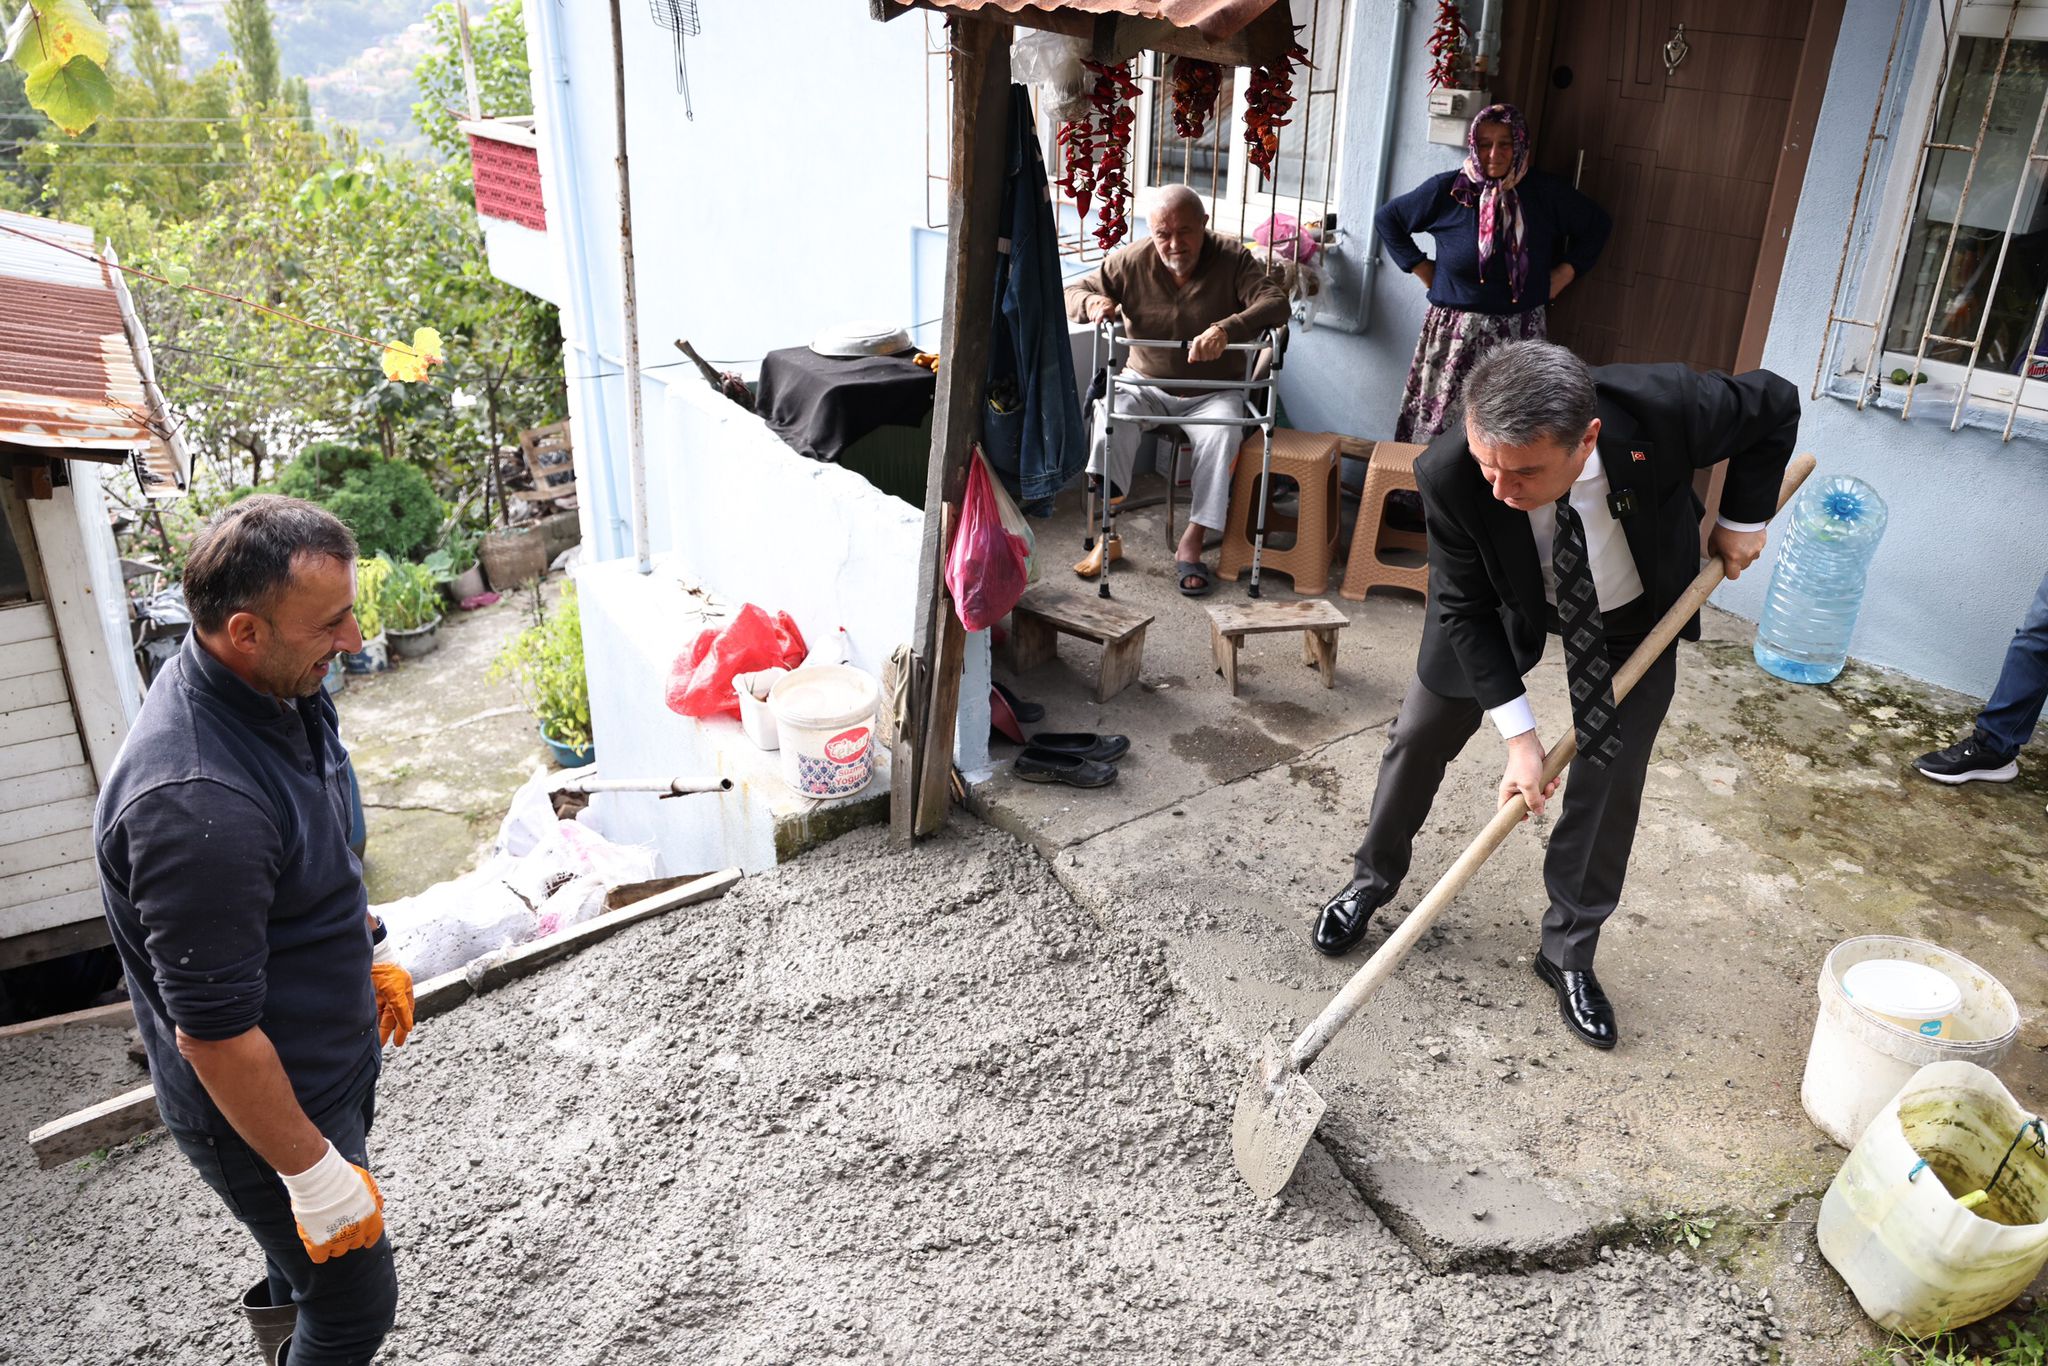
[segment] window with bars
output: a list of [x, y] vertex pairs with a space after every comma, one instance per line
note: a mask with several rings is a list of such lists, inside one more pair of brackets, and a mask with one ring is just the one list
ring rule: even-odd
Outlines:
[[[1136, 135], [1131, 152], [1129, 181], [1135, 205], [1142, 205], [1147, 190], [1170, 183], [1186, 183], [1205, 201], [1214, 230], [1247, 238], [1275, 212], [1313, 223], [1334, 209], [1345, 48], [1353, 0], [1289, 0], [1298, 41], [1310, 54], [1311, 66], [1295, 70], [1292, 106], [1269, 175], [1263, 179], [1247, 159], [1243, 120], [1243, 97], [1249, 70], [1224, 69], [1218, 98], [1203, 139], [1182, 139], [1175, 131], [1172, 117], [1171, 58], [1153, 52], [1142, 55], [1136, 76], [1142, 91], [1136, 102]], [[1102, 255], [1085, 225], [1083, 231], [1062, 241], [1067, 254], [1085, 259]]]
[[[1815, 389], [1854, 397], [1859, 407], [1875, 402], [1945, 419], [1952, 430], [1967, 420], [2000, 425], [2007, 440], [2026, 422], [2048, 422], [2048, 0], [1935, 0], [1919, 36], [1907, 31], [1911, 0], [1901, 1], [1844, 246]], [[1864, 206], [1875, 212], [1875, 228], [1854, 281], [1849, 267]], [[1894, 89], [1894, 76], [1912, 43], [1919, 48], [1911, 86]]]

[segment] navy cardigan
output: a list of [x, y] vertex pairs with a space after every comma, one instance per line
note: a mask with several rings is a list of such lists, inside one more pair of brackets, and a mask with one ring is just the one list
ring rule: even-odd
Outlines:
[[1459, 203], [1449, 191], [1461, 172], [1450, 171], [1429, 178], [1413, 190], [1388, 202], [1375, 217], [1374, 226], [1380, 243], [1403, 272], [1412, 272], [1426, 256], [1413, 240], [1416, 233], [1431, 233], [1435, 242], [1436, 273], [1428, 297], [1433, 305], [1472, 312], [1507, 315], [1529, 311], [1548, 303], [1548, 274], [1556, 264], [1570, 263], [1579, 277], [1590, 271], [1610, 235], [1611, 219], [1599, 206], [1557, 177], [1532, 170], [1517, 188], [1524, 221], [1529, 268], [1521, 299], [1510, 298], [1508, 263], [1499, 243], [1482, 281], [1479, 276], [1477, 209]]

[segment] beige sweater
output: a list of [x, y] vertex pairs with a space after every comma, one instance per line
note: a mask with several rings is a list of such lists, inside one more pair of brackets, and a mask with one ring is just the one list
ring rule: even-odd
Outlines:
[[[1118, 303], [1129, 336], [1188, 342], [1210, 326], [1221, 324], [1233, 344], [1254, 340], [1266, 329], [1284, 324], [1289, 316], [1289, 300], [1261, 261], [1239, 243], [1208, 231], [1196, 269], [1186, 286], [1178, 285], [1147, 239], [1115, 251], [1096, 270], [1065, 288], [1065, 300], [1070, 321], [1086, 322], [1091, 301], [1103, 297]], [[1244, 377], [1244, 353], [1227, 353], [1216, 361], [1191, 364], [1184, 346], [1176, 350], [1132, 348], [1129, 370], [1156, 379], [1238, 380]]]

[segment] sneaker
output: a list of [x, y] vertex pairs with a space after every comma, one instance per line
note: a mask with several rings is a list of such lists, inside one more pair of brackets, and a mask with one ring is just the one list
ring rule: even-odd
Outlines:
[[2015, 753], [1995, 751], [1981, 744], [1977, 736], [1974, 734], [1946, 748], [1918, 758], [1915, 766], [1922, 775], [1935, 781], [1953, 785], [1978, 780], [1998, 782], [2012, 781], [2019, 772]]

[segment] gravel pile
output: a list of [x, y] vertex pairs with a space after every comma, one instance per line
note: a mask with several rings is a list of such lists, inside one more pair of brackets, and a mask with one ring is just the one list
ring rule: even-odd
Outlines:
[[[1246, 1064], [1245, 1044], [1183, 1006], [1166, 979], [1162, 952], [1080, 911], [1037, 856], [998, 832], [966, 825], [906, 855], [866, 831], [427, 1023], [388, 1061], [371, 1148], [397, 1242], [404, 1301], [384, 1360], [412, 1364], [1050, 1360], [1233, 1361], [1731, 1363], [1763, 1360], [1775, 1328], [1764, 1305], [1725, 1276], [1680, 1257], [1617, 1249], [1573, 1273], [1430, 1276], [1314, 1146], [1281, 1199], [1258, 1206], [1235, 1177], [1228, 1154], [1228, 1106]], [[17, 1141], [1, 1156], [0, 1362], [58, 1366], [252, 1361], [232, 1300], [259, 1272], [243, 1233], [163, 1139], [41, 1174]], [[99, 1096], [45, 1093], [65, 1067], [27, 1063], [25, 1049], [76, 1047], [45, 1036], [0, 1052], [0, 1114], [44, 1118]]]

